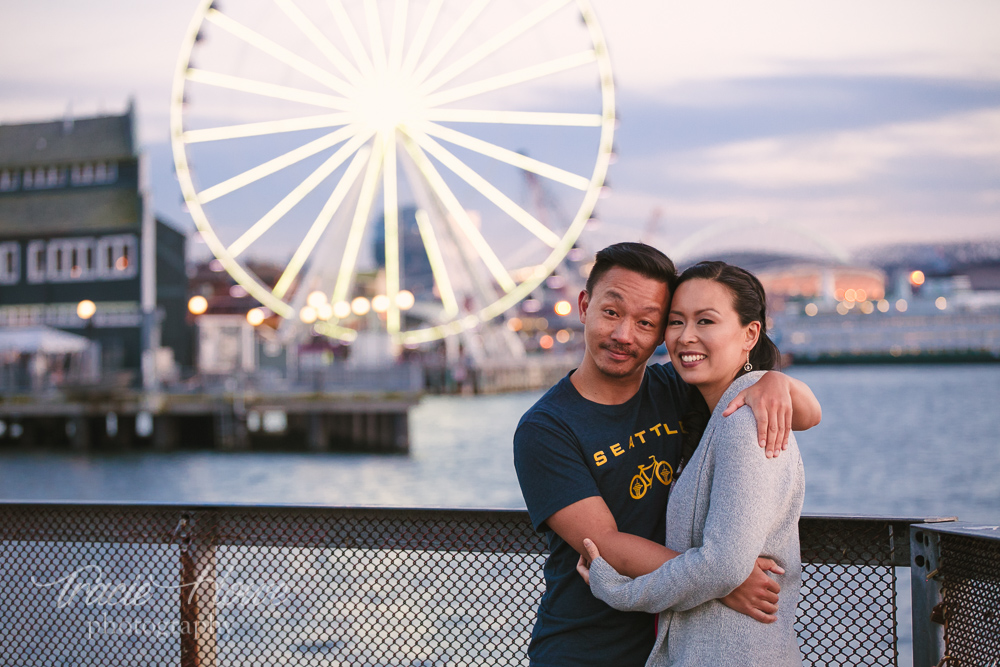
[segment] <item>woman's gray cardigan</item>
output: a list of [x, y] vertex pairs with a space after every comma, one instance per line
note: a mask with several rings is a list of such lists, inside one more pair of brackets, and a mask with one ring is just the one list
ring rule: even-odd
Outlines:
[[[650, 574], [634, 579], [619, 575], [604, 559], [595, 559], [590, 571], [592, 593], [616, 609], [660, 613], [658, 637], [646, 667], [709, 665], [714, 667], [758, 665], [772, 667], [802, 664], [793, 624], [799, 595], [801, 569], [798, 524], [804, 493], [804, 470], [794, 436], [790, 436], [788, 450], [769, 460], [757, 441], [757, 423], [749, 407], [743, 407], [724, 419], [721, 414], [735, 394], [757, 382], [763, 372], [752, 372], [735, 379], [716, 406], [697, 449], [672, 489], [666, 515], [666, 546], [681, 554]], [[777, 622], [765, 625], [725, 606], [720, 599], [749, 578], [758, 556], [773, 558], [786, 572], [775, 576], [781, 587]]]

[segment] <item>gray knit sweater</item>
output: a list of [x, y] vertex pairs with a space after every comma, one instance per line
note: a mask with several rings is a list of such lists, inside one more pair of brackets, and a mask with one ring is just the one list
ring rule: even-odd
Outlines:
[[[798, 524], [804, 493], [803, 465], [794, 437], [790, 437], [789, 448], [778, 457], [768, 460], [757, 442], [757, 422], [748, 406], [723, 419], [721, 414], [736, 393], [755, 383], [763, 373], [754, 371], [735, 380], [718, 403], [698, 447], [671, 491], [666, 518], [666, 546], [681, 553], [652, 573], [635, 579], [619, 575], [604, 559], [596, 559], [591, 566], [591, 586], [593, 594], [616, 609], [660, 613], [658, 636], [646, 667], [703, 665], [716, 667], [761, 665], [771, 667], [800, 666], [801, 658], [793, 626], [799, 594], [801, 570]], [[786, 570], [784, 575], [773, 575], [781, 585], [778, 619], [774, 624], [762, 624], [727, 607], [719, 599], [747, 580], [759, 555], [770, 557]]]

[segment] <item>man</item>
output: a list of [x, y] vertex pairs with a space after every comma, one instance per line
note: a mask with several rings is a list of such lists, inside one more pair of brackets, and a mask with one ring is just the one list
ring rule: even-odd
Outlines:
[[[593, 597], [576, 570], [578, 556], [587, 554], [582, 541], [587, 536], [597, 544], [603, 557], [620, 573], [635, 577], [655, 570], [670, 554], [664, 545], [666, 501], [680, 452], [680, 435], [687, 388], [670, 365], [645, 365], [663, 339], [667, 307], [676, 272], [671, 260], [654, 248], [639, 243], [618, 243], [599, 252], [578, 306], [585, 329], [586, 352], [580, 366], [552, 388], [522, 417], [514, 437], [514, 459], [521, 488], [534, 526], [546, 532], [551, 552], [544, 569], [546, 585], [528, 653], [534, 667], [574, 665], [644, 665], [655, 639], [653, 617], [647, 614], [619, 612]], [[770, 373], [732, 402], [727, 413], [747, 403], [757, 416], [761, 442], [770, 456], [778, 455], [790, 427], [799, 430], [818, 424], [821, 408], [806, 385], [779, 373]], [[779, 587], [762, 570], [776, 568], [772, 561], [760, 558], [752, 576], [722, 602], [760, 622], [774, 621]]]

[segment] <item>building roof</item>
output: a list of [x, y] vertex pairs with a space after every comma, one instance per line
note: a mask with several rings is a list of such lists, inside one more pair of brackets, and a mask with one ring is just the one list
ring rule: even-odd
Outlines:
[[125, 115], [74, 119], [70, 118], [44, 122], [21, 124], [0, 124], [0, 166], [28, 166], [128, 158], [136, 156], [133, 138], [133, 110], [131, 105]]
[[77, 233], [84, 234], [123, 227], [138, 226], [141, 220], [141, 198], [135, 190], [116, 188], [93, 188], [48, 191], [41, 197], [37, 192], [9, 194], [0, 198], [0, 238], [20, 238]]

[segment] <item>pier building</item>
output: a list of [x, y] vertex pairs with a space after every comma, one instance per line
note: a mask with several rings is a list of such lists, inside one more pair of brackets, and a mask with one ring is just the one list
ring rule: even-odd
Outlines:
[[124, 114], [17, 124], [0, 124], [0, 329], [31, 327], [40, 333], [51, 327], [80, 336], [99, 345], [102, 375], [124, 377], [131, 383], [152, 382], [157, 364], [163, 369], [177, 364], [190, 365], [191, 335], [186, 319], [185, 235], [154, 215], [147, 180], [149, 171], [135, 141], [135, 107], [130, 103]]

